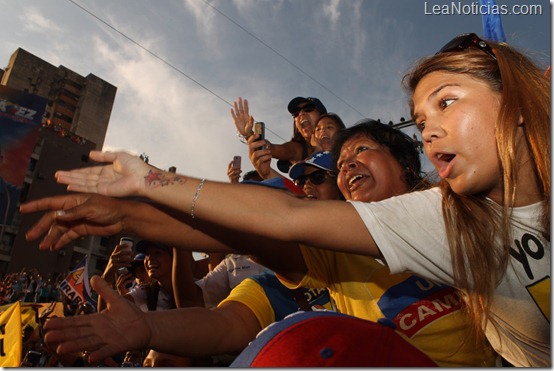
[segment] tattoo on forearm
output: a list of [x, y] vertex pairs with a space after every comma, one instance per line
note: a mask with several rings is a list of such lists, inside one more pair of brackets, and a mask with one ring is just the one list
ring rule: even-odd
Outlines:
[[187, 179], [186, 177], [180, 175], [170, 176], [169, 177], [161, 171], [157, 171], [149, 170], [148, 174], [144, 177], [145, 181], [145, 186], [151, 188], [155, 188], [173, 185], [178, 184], [182, 185], [186, 183]]

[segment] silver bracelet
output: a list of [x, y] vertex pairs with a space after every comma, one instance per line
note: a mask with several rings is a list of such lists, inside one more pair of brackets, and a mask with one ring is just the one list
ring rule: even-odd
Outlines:
[[190, 214], [193, 219], [195, 218], [194, 211], [196, 202], [199, 196], [199, 194], [206, 180], [205, 178], [201, 180], [199, 184], [192, 200], [191, 207], [191, 212]]

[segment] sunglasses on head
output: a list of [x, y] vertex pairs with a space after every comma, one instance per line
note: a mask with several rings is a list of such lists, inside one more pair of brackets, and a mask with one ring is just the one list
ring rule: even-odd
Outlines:
[[457, 36], [441, 48], [436, 54], [439, 54], [447, 52], [458, 52], [466, 49], [470, 47], [476, 48], [481, 50], [487, 54], [491, 57], [496, 61], [497, 59], [493, 52], [492, 48], [483, 40], [478, 37], [475, 33], [469, 33]]
[[320, 185], [325, 182], [325, 176], [327, 172], [327, 171], [323, 170], [319, 170], [306, 175], [303, 175], [295, 179], [294, 180], [294, 184], [300, 188], [303, 188], [307, 181], [310, 180], [310, 182], [314, 185]]
[[315, 105], [311, 104], [308, 104], [301, 108], [297, 111], [291, 114], [294, 118], [298, 117], [301, 112], [303, 112], [307, 113], [312, 112], [316, 109]]

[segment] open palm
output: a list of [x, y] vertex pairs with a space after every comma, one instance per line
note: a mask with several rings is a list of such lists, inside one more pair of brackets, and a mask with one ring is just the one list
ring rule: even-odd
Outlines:
[[90, 158], [94, 161], [111, 164], [100, 166], [94, 166], [67, 171], [58, 171], [56, 174], [56, 180], [62, 184], [66, 184], [69, 191], [92, 193], [96, 193], [114, 197], [120, 197], [136, 195], [139, 191], [141, 186], [144, 182], [144, 178], [152, 167], [144, 162], [136, 156], [123, 152], [109, 152], [91, 151]]

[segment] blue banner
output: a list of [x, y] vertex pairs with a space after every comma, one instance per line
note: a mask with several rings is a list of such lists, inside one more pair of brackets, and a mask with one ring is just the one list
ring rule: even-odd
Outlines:
[[0, 85], [0, 224], [11, 225], [29, 163], [32, 152], [36, 142], [43, 115], [47, 104], [47, 99], [15, 89]]
[[506, 42], [506, 38], [504, 32], [501, 19], [500, 10], [498, 6], [494, 0], [479, 0], [480, 8], [482, 11], [483, 37], [484, 39], [489, 40], [500, 43], [501, 42]]

